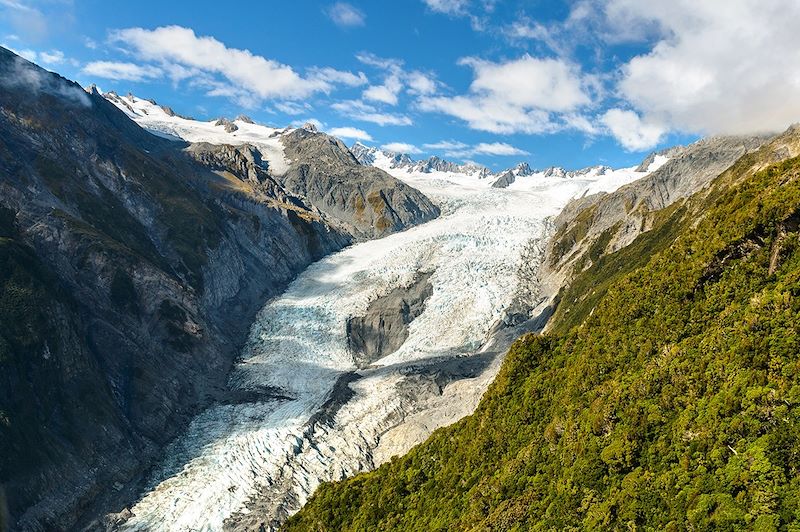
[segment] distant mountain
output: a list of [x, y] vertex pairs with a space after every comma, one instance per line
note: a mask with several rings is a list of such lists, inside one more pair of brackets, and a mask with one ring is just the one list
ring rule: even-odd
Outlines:
[[377, 168], [361, 166], [341, 140], [319, 132], [312, 123], [299, 128], [275, 128], [257, 124], [247, 117], [240, 116], [233, 120], [224, 118], [208, 121], [200, 121], [175, 114], [170, 108], [158, 104], [152, 100], [142, 99], [130, 94], [124, 97], [110, 91], [103, 96], [148, 131], [166, 138], [197, 143], [244, 145], [252, 146], [260, 155], [260, 162], [268, 174], [286, 191], [308, 202], [328, 217], [329, 222], [340, 225], [342, 229], [358, 238], [371, 238], [384, 235], [427, 220], [438, 215], [438, 209], [420, 193]]
[[459, 164], [442, 159], [436, 155], [423, 160], [415, 160], [408, 154], [399, 153], [367, 146], [357, 141], [349, 148], [361, 165], [387, 167], [391, 169], [404, 169], [410, 172], [430, 173], [435, 172], [448, 172], [475, 176], [482, 179], [492, 174], [489, 169], [473, 163]]
[[[410, 173], [429, 174], [439, 172], [490, 180], [492, 188], [507, 188], [521, 178], [555, 178], [566, 179], [603, 176], [615, 170], [607, 166], [592, 166], [576, 170], [567, 170], [561, 167], [550, 167], [540, 170], [532, 169], [527, 162], [521, 162], [512, 168], [493, 173], [486, 167], [472, 163], [460, 164], [434, 156], [417, 161], [409, 154], [398, 153], [369, 146], [357, 141], [349, 148], [361, 165], [379, 167], [387, 170], [404, 170]], [[636, 168], [629, 170], [643, 174], [653, 171], [666, 162], [669, 152], [653, 153]]]

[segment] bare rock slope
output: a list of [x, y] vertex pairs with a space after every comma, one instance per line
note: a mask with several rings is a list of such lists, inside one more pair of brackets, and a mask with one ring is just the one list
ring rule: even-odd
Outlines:
[[[190, 145], [147, 133], [101, 95], [42, 69], [0, 47], [0, 403], [0, 484], [6, 487], [11, 523], [18, 530], [70, 529], [80, 518], [121, 496], [196, 412], [221, 396], [229, 369], [258, 310], [311, 262], [360, 238], [382, 235], [436, 215], [436, 208], [421, 194], [384, 175], [363, 173], [355, 162], [326, 182], [313, 150], [294, 151], [295, 169], [316, 184], [301, 191], [275, 179], [253, 146]], [[332, 142], [328, 137], [309, 135], [305, 143]], [[357, 196], [366, 200], [363, 212], [351, 201]]]

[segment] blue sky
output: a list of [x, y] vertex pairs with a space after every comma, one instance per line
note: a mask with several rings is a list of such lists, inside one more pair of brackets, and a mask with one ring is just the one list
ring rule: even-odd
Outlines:
[[800, 1], [772, 0], [767, 7], [755, 0], [651, 0], [585, 0], [563, 1], [506, 0], [444, 0], [251, 2], [247, 3], [138, 1], [0, 0], [0, 43], [79, 83], [153, 99], [199, 119], [246, 114], [261, 122], [280, 126], [312, 120], [351, 143], [359, 136], [369, 145], [403, 148], [419, 157], [435, 154], [456, 160], [473, 160], [498, 170], [524, 160], [539, 168], [554, 165], [576, 168], [598, 163], [622, 166], [638, 163], [647, 152], [707, 135], [779, 130], [800, 119], [800, 77], [795, 74], [800, 56]]

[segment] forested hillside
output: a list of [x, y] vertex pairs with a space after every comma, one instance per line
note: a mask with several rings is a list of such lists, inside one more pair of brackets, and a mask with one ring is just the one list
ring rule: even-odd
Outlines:
[[550, 334], [518, 339], [475, 414], [437, 433], [410, 453], [374, 471], [340, 483], [323, 485], [307, 506], [288, 523], [287, 530], [549, 530], [554, 529], [739, 530], [792, 530], [800, 527], [800, 300], [800, 159], [789, 159], [760, 170], [776, 154], [765, 148], [740, 160], [707, 189], [656, 214], [653, 228], [627, 247], [601, 259], [580, 275], [563, 295]]

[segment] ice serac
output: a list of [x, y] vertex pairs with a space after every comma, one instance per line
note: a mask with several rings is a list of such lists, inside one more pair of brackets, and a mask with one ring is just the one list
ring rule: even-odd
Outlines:
[[290, 162], [287, 171], [277, 178], [283, 187], [316, 206], [332, 220], [338, 220], [347, 231], [361, 238], [371, 238], [383, 236], [413, 225], [428, 221], [439, 215], [439, 209], [424, 194], [377, 168], [361, 165], [351, 152], [340, 140], [325, 134], [302, 128], [282, 136], [286, 155]]
[[[371, 232], [365, 219], [357, 233], [282, 185], [275, 176], [289, 170], [280, 136], [284, 133], [240, 117], [231, 123], [200, 122], [180, 115], [149, 100], [89, 90], [34, 65], [0, 47], [0, 302], [0, 480], [6, 487], [14, 530], [66, 530], [134, 495], [139, 473], [150, 467], [165, 445], [184, 429], [195, 414], [211, 404], [231, 404], [263, 397], [280, 398], [280, 390], [266, 389], [239, 394], [227, 390], [227, 376], [258, 310], [311, 263]], [[430, 201], [408, 192], [401, 212], [430, 212]], [[421, 218], [397, 217], [382, 233], [406, 228]], [[383, 183], [390, 190], [399, 182], [386, 178]]]

